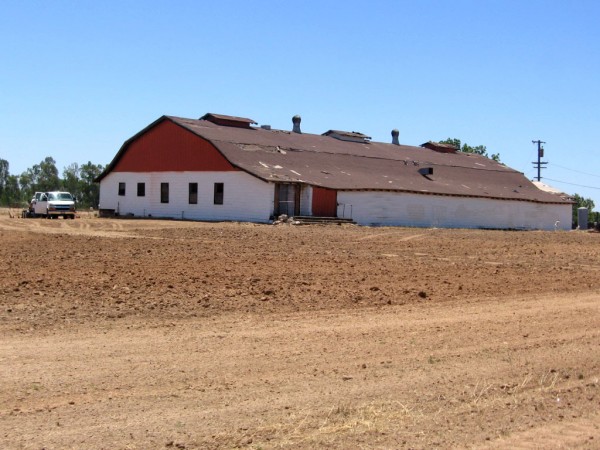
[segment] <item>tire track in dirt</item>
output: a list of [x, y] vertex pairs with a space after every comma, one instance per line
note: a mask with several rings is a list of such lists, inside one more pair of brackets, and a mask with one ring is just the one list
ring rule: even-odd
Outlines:
[[530, 450], [579, 449], [596, 449], [600, 447], [600, 415], [596, 414], [591, 416], [568, 420], [565, 420], [560, 423], [538, 426], [526, 431], [514, 433], [505, 438], [501, 438], [491, 442], [487, 445], [475, 448], [479, 450], [512, 449], [519, 450]]
[[[392, 236], [397, 236], [397, 233], [385, 233], [383, 234], [374, 234], [365, 236], [358, 239], [357, 242], [360, 242], [374, 240], [382, 238], [386, 238], [388, 239]], [[395, 241], [396, 242], [404, 242], [412, 240], [419, 240], [423, 238], [428, 234], [425, 233], [421, 233], [419, 234], [415, 234], [401, 237], [397, 239], [390, 240], [389, 242]], [[406, 233], [400, 233], [401, 236]]]
[[92, 225], [76, 219], [72, 221], [58, 219], [54, 220], [46, 221], [42, 219], [33, 218], [31, 219], [22, 219], [0, 220], [0, 230], [23, 232], [30, 232], [44, 234], [55, 234], [82, 235], [103, 237], [116, 238], [137, 238], [141, 236], [130, 231], [126, 233], [122, 224], [114, 223], [107, 226], [101, 225], [92, 227]]

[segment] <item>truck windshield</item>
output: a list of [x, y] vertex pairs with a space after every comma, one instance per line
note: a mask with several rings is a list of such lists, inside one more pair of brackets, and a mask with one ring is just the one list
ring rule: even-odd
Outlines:
[[60, 192], [62, 193], [49, 193], [48, 196], [48, 200], [65, 200], [72, 201], [72, 196], [68, 193], [64, 193]]

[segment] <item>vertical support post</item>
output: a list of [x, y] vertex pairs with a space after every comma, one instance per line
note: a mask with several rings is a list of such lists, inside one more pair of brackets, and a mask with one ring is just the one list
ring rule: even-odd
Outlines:
[[541, 159], [544, 155], [544, 150], [541, 144], [545, 144], [546, 142], [539, 140], [532, 140], [532, 143], [537, 144], [537, 162], [533, 162], [535, 170], [536, 168], [537, 170], [537, 181], [540, 182], [541, 180], [541, 169], [546, 167], [542, 167], [542, 165], [547, 164], [547, 162], [542, 162]]

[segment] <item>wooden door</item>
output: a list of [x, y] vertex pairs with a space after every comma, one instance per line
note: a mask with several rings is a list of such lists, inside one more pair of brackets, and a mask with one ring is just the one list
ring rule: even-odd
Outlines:
[[313, 187], [312, 198], [312, 215], [318, 217], [337, 217], [337, 191], [335, 190], [317, 187]]

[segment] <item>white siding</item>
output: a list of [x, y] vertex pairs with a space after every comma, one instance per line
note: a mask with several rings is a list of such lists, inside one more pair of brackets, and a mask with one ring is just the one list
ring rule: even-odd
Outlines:
[[[244, 172], [166, 172], [146, 173], [112, 172], [102, 180], [100, 188], [100, 209], [113, 209], [122, 215], [164, 217], [216, 221], [225, 220], [259, 222], [268, 222], [274, 211], [274, 184], [262, 181]], [[345, 218], [351, 216], [358, 223], [364, 225], [466, 228], [501, 228], [554, 230], [556, 221], [560, 222], [558, 229], [569, 230], [571, 226], [571, 205], [542, 204], [527, 202], [386, 192], [360, 191], [338, 191], [338, 212], [338, 217], [342, 217], [341, 207], [345, 208]], [[301, 192], [301, 215], [312, 215], [312, 187], [303, 185]], [[214, 183], [224, 183], [224, 205], [214, 205]], [[198, 183], [198, 204], [188, 204], [189, 184], [193, 182]], [[169, 183], [169, 203], [160, 203], [160, 186], [162, 182]], [[137, 197], [137, 182], [145, 183], [145, 197]], [[126, 196], [118, 196], [118, 182], [126, 182]]]
[[[100, 183], [100, 209], [113, 209], [121, 215], [164, 217], [214, 221], [226, 220], [258, 222], [268, 222], [273, 213], [274, 184], [262, 181], [243, 172], [157, 172], [151, 173], [111, 172]], [[214, 205], [214, 183], [224, 183], [224, 200], [222, 205]], [[189, 204], [189, 183], [198, 183], [198, 204]], [[169, 183], [169, 203], [161, 203], [160, 191], [162, 183]], [[140, 181], [145, 183], [145, 197], [137, 197], [137, 185]], [[118, 196], [118, 182], [126, 182], [126, 196]]]
[[539, 229], [555, 230], [555, 222], [559, 221], [558, 229], [567, 230], [571, 229], [571, 205], [549, 204], [515, 201], [413, 194], [388, 192], [354, 191], [338, 191], [338, 204], [346, 204], [347, 215], [351, 204], [353, 218], [358, 224], [366, 225], [465, 228]]

